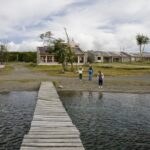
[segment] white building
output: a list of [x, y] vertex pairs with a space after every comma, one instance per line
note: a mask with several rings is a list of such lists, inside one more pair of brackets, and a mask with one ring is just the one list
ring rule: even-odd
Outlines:
[[[88, 54], [88, 59], [90, 59], [94, 62], [132, 62], [141, 60], [141, 55], [140, 57], [139, 53], [133, 53], [119, 52], [103, 51], [89, 51]], [[150, 53], [143, 53], [143, 60], [146, 61], [150, 61]]]
[[[48, 51], [48, 47], [46, 46], [42, 47], [37, 47], [37, 64], [40, 65], [56, 65], [60, 64], [58, 63], [57, 58], [55, 54], [56, 53], [49, 53]], [[71, 48], [74, 52], [77, 57], [76, 64], [79, 65], [86, 64], [87, 62], [87, 53], [82, 51], [79, 46], [80, 45], [75, 44], [74, 41], [71, 41], [70, 44]]]

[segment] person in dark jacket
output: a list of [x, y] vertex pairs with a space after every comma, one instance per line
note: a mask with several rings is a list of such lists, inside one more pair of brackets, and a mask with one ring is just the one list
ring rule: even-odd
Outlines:
[[98, 80], [99, 88], [103, 88], [104, 75], [100, 70], [98, 73]]
[[93, 74], [93, 70], [91, 66], [90, 66], [88, 70], [89, 81], [90, 80], [92, 80]]

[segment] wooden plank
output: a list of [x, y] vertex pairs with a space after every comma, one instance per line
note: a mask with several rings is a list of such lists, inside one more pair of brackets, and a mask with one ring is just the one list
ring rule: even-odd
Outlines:
[[35, 120], [37, 118], [43, 119], [41, 118], [54, 119], [67, 119], [71, 120], [68, 116], [64, 115], [66, 116], [54, 116], [40, 115], [34, 115]]
[[81, 147], [82, 145], [82, 143], [23, 143], [22, 146], [28, 146], [33, 147], [35, 146], [40, 147]]
[[86, 150], [82, 147], [43, 147], [45, 148], [38, 147], [34, 146], [36, 147], [23, 147], [25, 146], [21, 147], [21, 150]]
[[24, 138], [23, 143], [81, 143], [81, 140], [78, 138], [74, 138], [76, 139], [25, 139]]
[[67, 131], [74, 132], [76, 132], [74, 131], [79, 132], [76, 128], [72, 127], [31, 127], [30, 131], [32, 132], [33, 131], [41, 131], [54, 132]]
[[35, 115], [42, 115], [55, 116], [67, 116], [67, 113], [59, 113], [55, 112], [51, 113], [43, 113], [41, 114], [40, 112], [36, 112]]
[[79, 132], [75, 131], [76, 132], [68, 131], [61, 131], [57, 132], [51, 131], [52, 132], [44, 131], [35, 131], [37, 132], [30, 131], [28, 135], [30, 134], [31, 135], [74, 135], [75, 134], [80, 135]]
[[71, 122], [71, 120], [67, 118], [36, 118], [34, 117], [33, 121], [48, 121], [53, 122], [51, 121], [60, 122]]
[[79, 135], [78, 134], [68, 135], [63, 134], [61, 135], [56, 135], [58, 134], [54, 135], [30, 135], [30, 131], [29, 134], [24, 136], [24, 138], [29, 139], [57, 139], [55, 138], [60, 139], [60, 138], [64, 139], [67, 138], [65, 139], [69, 138], [67, 139], [74, 138], [79, 138]]

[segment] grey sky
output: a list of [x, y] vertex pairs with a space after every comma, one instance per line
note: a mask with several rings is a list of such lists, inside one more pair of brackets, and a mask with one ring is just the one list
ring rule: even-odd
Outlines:
[[[138, 50], [136, 43], [135, 37], [138, 33], [142, 33], [146, 35], [150, 36], [150, 16], [149, 18], [150, 10], [150, 0], [84, 0], [20, 0], [0, 0], [0, 39], [7, 39], [9, 42], [9, 46], [11, 50], [18, 50], [22, 51], [27, 50], [35, 50], [41, 43], [39, 38], [39, 34], [46, 31], [50, 30], [55, 37], [66, 38], [64, 32], [63, 28], [66, 27], [68, 31], [70, 38], [72, 38], [80, 45], [83, 50], [91, 50], [89, 49], [98, 50], [124, 50], [133, 51]], [[149, 50], [149, 44], [146, 49]]]

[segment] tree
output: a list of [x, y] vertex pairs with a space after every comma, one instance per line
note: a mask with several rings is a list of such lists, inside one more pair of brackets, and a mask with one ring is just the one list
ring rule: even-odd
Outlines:
[[71, 71], [73, 71], [74, 70], [73, 65], [74, 61], [75, 63], [76, 57], [76, 56], [74, 52], [70, 46], [71, 45], [67, 45], [67, 62], [71, 64]]
[[67, 46], [62, 39], [58, 39], [54, 41], [54, 51], [55, 55], [57, 58], [59, 63], [62, 64], [63, 71], [66, 71], [66, 64], [67, 50]]
[[47, 48], [47, 52], [52, 53], [54, 53], [55, 54], [57, 58], [59, 63], [61, 63], [64, 71], [66, 71], [67, 62], [68, 63], [72, 64], [71, 65], [71, 69], [73, 72], [73, 64], [75, 61], [75, 57], [76, 57], [73, 50], [72, 49], [69, 42], [69, 38], [67, 33], [65, 29], [65, 31], [67, 36], [67, 43], [63, 43], [65, 42], [61, 39], [56, 39], [52, 37], [52, 33], [49, 31], [46, 32], [41, 34], [40, 37], [43, 41], [43, 46], [44, 44]]
[[31, 62], [36, 63], [37, 59], [37, 53], [35, 52], [11, 52], [7, 53], [8, 55], [8, 61], [11, 62], [16, 62], [14, 61], [23, 62]]
[[75, 61], [76, 57], [74, 52], [71, 46], [70, 47], [70, 42], [69, 37], [67, 31], [67, 30], [68, 29], [64, 28], [67, 39], [67, 60], [71, 65], [71, 71], [73, 71], [74, 70], [73, 65], [73, 64]]
[[6, 62], [7, 58], [7, 48], [6, 44], [1, 44], [0, 47], [0, 64], [4, 64], [2, 63]]
[[40, 37], [43, 42], [43, 45], [47, 47], [47, 52], [51, 53], [53, 50], [54, 46], [54, 42], [55, 40], [52, 36], [52, 35], [51, 31], [47, 31], [47, 32], [40, 34]]
[[50, 46], [52, 43], [52, 38], [53, 40], [51, 31], [47, 31], [47, 32], [40, 34], [40, 37], [43, 42], [43, 45]]
[[145, 47], [145, 45], [149, 43], [149, 37], [145, 36], [142, 34], [138, 34], [136, 37], [137, 45], [139, 45], [139, 49], [141, 58], [142, 61], [143, 59], [143, 54]]

